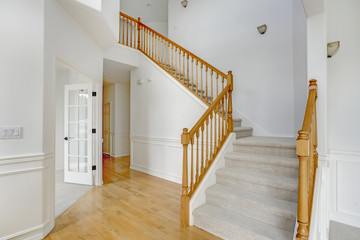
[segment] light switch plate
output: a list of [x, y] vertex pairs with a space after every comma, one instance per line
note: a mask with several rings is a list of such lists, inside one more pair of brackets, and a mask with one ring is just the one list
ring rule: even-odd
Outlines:
[[0, 128], [0, 138], [3, 139], [8, 139], [21, 138], [22, 136], [22, 127], [16, 126], [3, 126], [1, 127]]

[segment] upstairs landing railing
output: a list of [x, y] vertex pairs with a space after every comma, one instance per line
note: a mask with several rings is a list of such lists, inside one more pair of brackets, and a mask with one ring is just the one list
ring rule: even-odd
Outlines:
[[120, 13], [120, 30], [119, 43], [129, 47], [136, 48], [152, 60], [171, 75], [208, 106], [212, 103], [219, 94], [228, 84], [228, 75], [222, 72], [200, 58], [159, 33], [142, 23], [140, 18], [136, 19], [129, 16], [123, 13]]
[[297, 221], [299, 225], [297, 231], [296, 240], [307, 240], [309, 236], [309, 231], [313, 200], [316, 171], [318, 166], [317, 139], [317, 122], [316, 111], [317, 89], [317, 85], [316, 80], [310, 80], [308, 100], [302, 129], [298, 132], [299, 134], [296, 143], [296, 152], [299, 158], [299, 180]]
[[148, 57], [173, 77], [208, 106], [207, 110], [190, 131], [184, 127], [181, 137], [181, 143], [183, 146], [183, 168], [182, 185], [181, 208], [181, 226], [189, 226], [189, 202], [229, 135], [233, 130], [232, 107], [233, 76], [231, 71], [226, 74], [217, 69], [205, 61], [142, 23], [140, 18], [136, 19], [129, 16], [123, 13], [120, 13], [119, 43], [129, 47], [136, 48]]

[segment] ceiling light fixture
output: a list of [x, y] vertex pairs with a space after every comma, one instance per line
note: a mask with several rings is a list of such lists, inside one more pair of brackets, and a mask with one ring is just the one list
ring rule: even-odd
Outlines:
[[188, 1], [187, 0], [183, 0], [182, 2], [181, 0], [181, 4], [185, 9], [187, 7]]
[[267, 25], [265, 24], [262, 25], [257, 27], [257, 29], [260, 34], [264, 34], [267, 30]]
[[340, 41], [334, 41], [336, 42], [331, 42], [327, 44], [327, 57], [330, 58], [336, 54], [340, 47]]

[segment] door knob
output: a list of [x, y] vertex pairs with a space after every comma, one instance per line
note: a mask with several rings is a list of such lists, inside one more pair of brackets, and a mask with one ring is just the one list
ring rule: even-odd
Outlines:
[[65, 137], [64, 140], [68, 140], [68, 137]]

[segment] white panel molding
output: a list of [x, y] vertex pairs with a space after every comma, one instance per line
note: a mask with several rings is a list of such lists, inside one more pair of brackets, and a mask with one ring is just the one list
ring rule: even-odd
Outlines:
[[329, 184], [328, 178], [329, 158], [326, 156], [319, 156], [318, 167], [315, 182], [313, 201], [313, 207], [312, 212], [310, 229], [309, 238], [311, 240], [325, 240], [329, 239], [329, 233], [328, 202], [328, 182]]
[[[30, 154], [18, 155], [3, 157], [0, 158], [0, 180], [5, 177], [12, 175], [17, 175], [20, 177], [24, 174], [40, 171], [44, 174], [48, 173], [50, 178], [53, 174], [48, 170], [51, 169], [51, 162], [54, 158], [53, 153], [34, 153]], [[48, 217], [47, 216], [47, 220], [42, 224], [38, 225], [4, 236], [0, 236], [0, 240], [11, 239], [26, 239], [35, 240], [44, 238], [53, 228], [55, 226], [55, 222]], [[49, 199], [51, 193], [43, 188], [42, 196]], [[47, 211], [50, 209], [43, 209], [43, 211]], [[49, 181], [50, 179], [47, 179], [43, 181]], [[17, 207], [15, 206], [8, 206], [11, 207]], [[41, 185], [41, 182], [37, 183]], [[25, 217], [31, 217], [30, 215]]]
[[[330, 196], [329, 198], [330, 206], [330, 220], [339, 222], [356, 227], [360, 227], [360, 192], [357, 187], [358, 180], [360, 169], [360, 151], [334, 150], [330, 150], [330, 180], [328, 188]], [[357, 202], [348, 203], [352, 200]], [[348, 169], [344, 173], [344, 168]], [[351, 172], [348, 171], [350, 168]]]
[[[130, 155], [131, 157], [130, 164], [130, 168], [139, 171], [161, 178], [177, 183], [181, 183], [182, 175], [182, 171], [178, 167], [179, 163], [181, 167], [181, 163], [182, 156], [170, 156], [169, 149], [177, 149], [182, 151], [182, 147], [180, 139], [171, 139], [151, 137], [135, 136], [130, 136], [131, 147], [131, 151]], [[138, 144], [142, 144], [151, 149], [161, 149], [162, 153], [161, 152], [162, 158], [161, 163], [157, 166], [147, 167], [149, 166], [140, 165], [141, 160], [136, 159], [136, 155], [134, 152], [134, 146]], [[153, 156], [149, 156], [149, 160], [150, 158]]]
[[222, 148], [215, 159], [213, 163], [204, 177], [202, 181], [193, 195], [189, 203], [189, 212], [190, 210], [189, 218], [189, 222], [190, 226], [192, 226], [194, 221], [192, 212], [198, 207], [205, 203], [206, 201], [206, 197], [205, 192], [207, 188], [216, 183], [216, 176], [215, 174], [216, 170], [225, 166], [225, 162], [224, 155], [229, 152], [233, 151], [233, 144], [231, 144], [235, 141], [236, 137], [235, 133], [230, 133], [229, 137], [228, 138], [225, 142]]
[[116, 157], [119, 157], [126, 156], [130, 155], [130, 146], [129, 148], [130, 142], [130, 133], [128, 132], [115, 132], [114, 135], [115, 141], [115, 145], [116, 143], [117, 147], [115, 147], [114, 154], [110, 156]]

